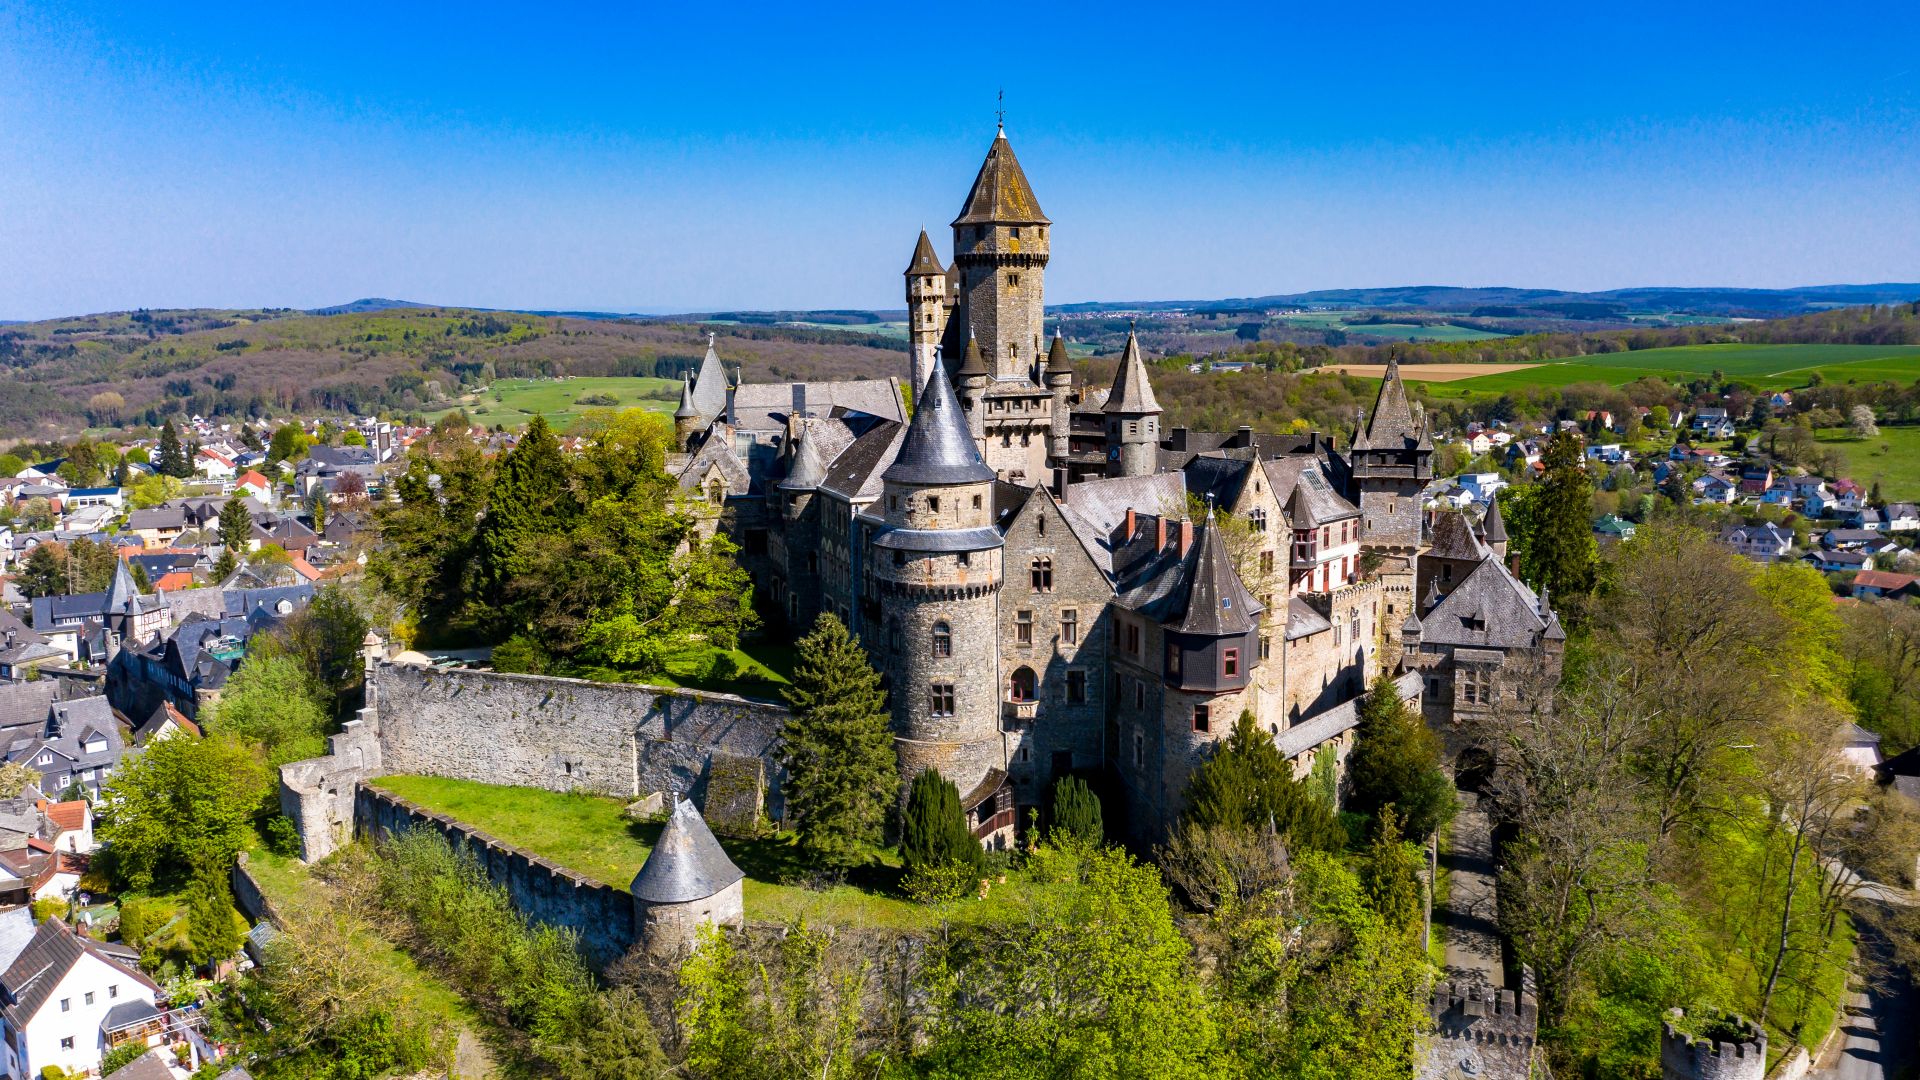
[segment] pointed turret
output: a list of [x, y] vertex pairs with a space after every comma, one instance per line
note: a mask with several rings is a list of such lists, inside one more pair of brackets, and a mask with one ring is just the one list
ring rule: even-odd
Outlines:
[[1062, 372], [1071, 374], [1073, 369], [1061, 332], [1056, 328], [1056, 333], [1050, 345], [1047, 357], [1047, 370], [1049, 375]]
[[676, 799], [668, 822], [630, 886], [638, 935], [648, 952], [658, 957], [682, 953], [697, 945], [699, 927], [708, 923], [738, 926], [744, 921], [742, 894], [743, 872], [731, 861], [691, 801]]
[[109, 613], [115, 615], [130, 613], [136, 604], [140, 594], [124, 559], [116, 559], [116, 564], [106, 597], [105, 610]]
[[1508, 536], [1505, 528], [1498, 497], [1488, 499], [1488, 508], [1482, 522], [1485, 543], [1504, 561], [1508, 548]]
[[1390, 353], [1381, 388], [1365, 431], [1366, 444], [1372, 448], [1399, 448], [1418, 441], [1418, 433], [1400, 373], [1397, 353]]
[[693, 397], [693, 379], [690, 371], [683, 378], [683, 385], [679, 405], [673, 415], [676, 420], [696, 417], [700, 414]]
[[984, 463], [950, 384], [938, 369], [927, 381], [915, 406], [914, 413], [895, 460], [882, 475], [885, 482], [917, 486], [991, 482], [997, 474]]
[[945, 275], [946, 269], [934, 249], [927, 232], [923, 229], [920, 233], [908, 267], [904, 272], [907, 277]]
[[953, 294], [947, 269], [935, 251], [924, 228], [920, 233], [905, 273], [905, 282], [911, 362], [909, 387], [918, 388], [938, 364], [940, 342], [946, 327], [946, 310]]
[[956, 376], [963, 379], [975, 377], [987, 377], [989, 372], [985, 364], [983, 355], [974, 336], [970, 333], [962, 364], [955, 372]]
[[710, 332], [706, 351], [692, 386], [691, 403], [701, 417], [709, 421], [719, 420], [726, 413], [728, 401], [729, 379], [724, 365], [717, 354], [714, 334]]
[[1363, 513], [1362, 542], [1373, 549], [1412, 552], [1421, 542], [1420, 490], [1431, 478], [1432, 441], [1413, 413], [1400, 372], [1398, 353], [1391, 353], [1371, 415], [1359, 414], [1348, 458], [1352, 490]]
[[795, 439], [788, 475], [777, 485], [779, 490], [792, 492], [814, 490], [826, 478], [827, 464], [816, 445], [817, 440], [810, 425], [803, 421], [803, 425]]
[[1248, 593], [1235, 570], [1211, 510], [1199, 538], [1188, 586], [1186, 607], [1177, 620], [1168, 625], [1169, 630], [1178, 633], [1217, 637], [1245, 634], [1255, 629], [1260, 607]]
[[1116, 374], [1111, 392], [1103, 408], [1104, 413], [1139, 415], [1160, 414], [1162, 410], [1155, 398], [1134, 331], [1130, 328], [1122, 360]]
[[997, 224], [1051, 224], [1042, 212], [1032, 189], [1001, 127], [997, 133], [959, 215], [952, 225]]

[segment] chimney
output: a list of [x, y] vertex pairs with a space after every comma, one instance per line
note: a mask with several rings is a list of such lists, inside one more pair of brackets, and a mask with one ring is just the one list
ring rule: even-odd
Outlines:
[[1194, 526], [1191, 518], [1184, 518], [1180, 523], [1178, 535], [1178, 554], [1183, 558], [1193, 546], [1194, 532]]
[[791, 385], [791, 415], [795, 418], [807, 416], [806, 387], [806, 382], [796, 382]]
[[1186, 426], [1179, 426], [1171, 429], [1169, 436], [1169, 446], [1172, 451], [1181, 452], [1186, 451], [1189, 431]]
[[1130, 506], [1126, 512], [1124, 534], [1121, 543], [1130, 543], [1136, 534], [1137, 528], [1137, 520], [1136, 511]]
[[1244, 448], [1253, 445], [1253, 428], [1249, 425], [1241, 425], [1236, 432], [1234, 442], [1235, 448]]
[[1155, 516], [1155, 537], [1156, 551], [1164, 550], [1167, 545], [1167, 538], [1166, 519], [1165, 514]]

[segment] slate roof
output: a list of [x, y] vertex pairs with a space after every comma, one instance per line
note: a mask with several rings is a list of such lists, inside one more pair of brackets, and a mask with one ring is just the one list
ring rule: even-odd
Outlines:
[[185, 510], [181, 507], [169, 506], [162, 506], [129, 511], [126, 528], [130, 531], [176, 529], [185, 529], [189, 524]]
[[780, 490], [802, 491], [816, 489], [826, 476], [827, 460], [819, 444], [825, 439], [824, 424], [817, 429], [812, 421], [802, 420], [792, 444], [792, 453], [787, 476], [777, 485]]
[[1547, 609], [1542, 599], [1518, 580], [1499, 561], [1488, 556], [1419, 620], [1423, 643], [1502, 649], [1523, 649], [1535, 647], [1541, 640], [1565, 638], [1557, 616]]
[[1286, 639], [1290, 641], [1305, 637], [1332, 629], [1332, 623], [1302, 597], [1294, 596], [1288, 599], [1288, 618], [1285, 634]]
[[[854, 419], [850, 414], [864, 414], [886, 420], [904, 421], [906, 414], [898, 380], [890, 378], [803, 383], [807, 412], [817, 417], [831, 416]], [[745, 383], [735, 388], [732, 426], [747, 430], [771, 430], [784, 428], [792, 412], [795, 383]]]
[[707, 347], [693, 383], [692, 402], [699, 415], [710, 421], [718, 420], [726, 412], [728, 377], [723, 364], [717, 354], [714, 335], [710, 333]]
[[1014, 154], [1002, 128], [997, 133], [959, 215], [951, 224], [1051, 224], [1042, 212], [1030, 185]]
[[1134, 331], [1130, 328], [1123, 355], [1108, 399], [1102, 408], [1108, 414], [1142, 415], [1159, 414], [1162, 410], [1155, 398]]
[[676, 419], [693, 418], [700, 415], [693, 398], [692, 376], [690, 371], [683, 380], [679, 405], [673, 415]]
[[876, 498], [882, 491], [880, 480], [883, 471], [892, 461], [907, 429], [906, 424], [890, 421], [883, 421], [855, 439], [853, 443], [831, 461], [820, 487], [834, 492], [850, 500]]
[[908, 266], [904, 272], [905, 276], [928, 275], [944, 275], [946, 269], [933, 247], [927, 232], [923, 229], [920, 233]]
[[1249, 633], [1256, 627], [1261, 608], [1246, 590], [1233, 566], [1215, 521], [1210, 517], [1199, 529], [1193, 556], [1187, 569], [1184, 585], [1184, 610], [1168, 627], [1178, 633], [1217, 637]]
[[1489, 545], [1508, 541], [1508, 537], [1497, 497], [1488, 499], [1488, 508], [1481, 523], [1484, 539]]
[[1489, 550], [1475, 534], [1471, 523], [1465, 512], [1443, 511], [1434, 513], [1430, 533], [1430, 549], [1426, 554], [1436, 558], [1479, 561], [1489, 556]]
[[1920, 747], [1913, 747], [1881, 762], [1874, 769], [1877, 781], [1884, 785], [1890, 784], [1898, 791], [1910, 799], [1920, 801]]
[[1366, 426], [1354, 443], [1353, 450], [1382, 449], [1402, 449], [1419, 444], [1421, 434], [1416, 428], [1400, 372], [1397, 354], [1390, 354], [1382, 384]]
[[1336, 521], [1359, 516], [1360, 511], [1340, 494], [1319, 460], [1306, 455], [1265, 460], [1264, 464], [1276, 498], [1287, 512], [1290, 527], [1297, 529], [1315, 528]]
[[32, 615], [34, 627], [43, 632], [57, 627], [64, 622], [104, 617], [108, 612], [106, 591], [82, 594], [54, 595], [35, 597], [32, 602]]
[[89, 954], [118, 970], [134, 981], [149, 988], [156, 988], [151, 980], [108, 954], [96, 943], [78, 936], [60, 920], [50, 919], [39, 924], [28, 944], [0, 976], [0, 985], [9, 1000], [3, 1011], [15, 1030], [21, 1030], [46, 1004], [60, 982], [84, 956]]
[[[1274, 740], [1282, 755], [1288, 758], [1295, 758], [1314, 749], [1321, 744], [1356, 727], [1359, 721], [1359, 710], [1365, 698], [1354, 698], [1306, 719], [1280, 732]], [[1422, 689], [1422, 673], [1414, 669], [1395, 678], [1394, 685], [1402, 701], [1412, 700]]]
[[27, 726], [44, 726], [60, 688], [58, 680], [42, 679], [30, 682], [0, 683], [0, 729]]
[[[1246, 633], [1256, 626], [1261, 608], [1246, 591], [1235, 572], [1217, 530], [1204, 524], [1195, 528], [1193, 543], [1183, 555], [1172, 541], [1160, 547], [1153, 514], [1136, 518], [1136, 533], [1132, 539], [1123, 539], [1114, 559], [1120, 579], [1116, 586], [1120, 605], [1139, 612], [1175, 632], [1211, 636]], [[1185, 523], [1167, 520], [1169, 539]]]
[[1251, 452], [1223, 451], [1197, 455], [1187, 462], [1181, 471], [1185, 474], [1187, 492], [1225, 510], [1231, 508], [1237, 501], [1257, 465], [1249, 456], [1233, 457], [1228, 455], [1237, 453], [1246, 454]]
[[985, 464], [970, 432], [965, 417], [942, 369], [936, 364], [919, 399], [898, 454], [883, 475], [884, 481], [912, 485], [943, 485], [992, 481], [997, 474]]
[[630, 892], [635, 898], [652, 903], [683, 903], [704, 899], [743, 879], [745, 874], [731, 861], [691, 801], [681, 798], [676, 803], [669, 821], [631, 885]]
[[9, 968], [34, 938], [35, 927], [29, 907], [19, 906], [0, 913], [0, 972]]
[[1046, 366], [1049, 373], [1058, 372], [1072, 372], [1073, 367], [1060, 331], [1056, 327], [1056, 333], [1049, 347], [1047, 362]]
[[143, 746], [166, 727], [170, 722], [192, 736], [198, 737], [202, 734], [197, 725], [178, 710], [171, 702], [162, 701], [149, 716], [132, 730], [131, 736], [135, 746]]
[[984, 377], [989, 374], [981, 351], [970, 327], [961, 365], [957, 368], [954, 374], [959, 378]]
[[1151, 515], [1176, 515], [1184, 512], [1186, 505], [1186, 476], [1179, 471], [1147, 476], [1108, 478], [1071, 484], [1066, 487], [1062, 513], [1100, 568], [1110, 576], [1115, 575], [1115, 546], [1124, 546], [1130, 538], [1119, 536], [1128, 509]]

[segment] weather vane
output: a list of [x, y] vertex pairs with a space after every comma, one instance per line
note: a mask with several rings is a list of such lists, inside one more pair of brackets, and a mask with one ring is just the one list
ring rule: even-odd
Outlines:
[[1004, 126], [1004, 89], [1002, 88], [997, 95], [997, 126], [1003, 128]]

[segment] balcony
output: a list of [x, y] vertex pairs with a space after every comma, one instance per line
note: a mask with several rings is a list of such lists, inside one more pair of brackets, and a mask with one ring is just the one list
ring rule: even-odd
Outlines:
[[1030, 728], [1036, 720], [1038, 701], [1030, 699], [1018, 699], [1010, 698], [1003, 700], [1003, 725], [1005, 730], [1019, 730]]

